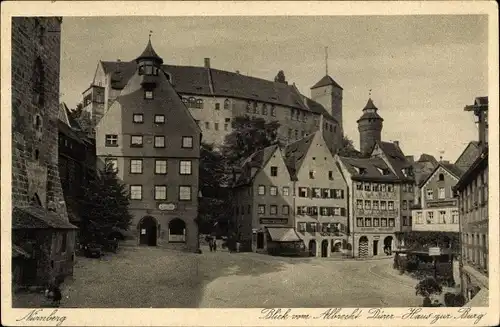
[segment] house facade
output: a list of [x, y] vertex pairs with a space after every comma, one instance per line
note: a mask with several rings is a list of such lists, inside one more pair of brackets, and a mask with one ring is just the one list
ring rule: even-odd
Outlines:
[[419, 186], [419, 196], [421, 199], [421, 207], [415, 207], [412, 211], [412, 230], [416, 232], [442, 232], [459, 233], [459, 223], [458, 202], [454, 195], [453, 188], [458, 181], [462, 173], [460, 169], [454, 165], [446, 162], [440, 162], [436, 168]]
[[198, 227], [196, 222], [198, 206], [198, 178], [201, 136], [201, 131], [180, 97], [170, 83], [168, 75], [162, 69], [163, 59], [158, 56], [149, 42], [145, 50], [136, 60], [135, 69], [101, 119], [96, 127], [96, 150], [99, 166], [110, 163], [117, 169], [119, 178], [129, 187], [130, 204], [129, 209], [133, 217], [133, 228], [136, 232], [138, 243], [151, 246], [159, 245], [177, 247], [193, 251], [198, 250]]
[[[174, 89], [178, 93], [203, 132], [205, 142], [223, 145], [225, 136], [232, 131], [231, 122], [236, 117], [245, 115], [262, 118], [267, 121], [280, 121], [280, 127], [278, 131], [280, 141], [287, 144], [319, 130], [322, 125], [328, 131], [327, 144], [338, 143], [342, 138], [342, 89], [328, 74], [311, 88], [311, 98], [306, 97], [299, 92], [295, 85], [279, 79], [272, 81], [244, 75], [238, 72], [222, 71], [211, 67], [210, 58], [205, 58], [204, 66], [198, 67], [161, 64], [161, 68]], [[99, 61], [91, 84], [83, 94], [84, 112], [94, 124], [100, 120], [137, 69], [137, 63], [133, 61]]]
[[14, 284], [29, 285], [44, 285], [72, 274], [74, 262], [74, 244], [76, 227], [69, 222], [58, 170], [58, 138], [57, 129], [59, 105], [60, 35], [62, 21], [61, 17], [13, 17], [12, 22], [12, 208], [12, 228], [13, 270]]
[[488, 149], [487, 134], [488, 97], [480, 97], [475, 99], [474, 104], [465, 107], [465, 111], [473, 111], [479, 126], [479, 135], [477, 144], [480, 151], [478, 156], [460, 178], [454, 189], [457, 193], [460, 219], [461, 251], [460, 273], [462, 293], [468, 302], [466, 306], [488, 306], [489, 273], [490, 269], [489, 264], [489, 217], [488, 208], [489, 196], [488, 187], [489, 183], [488, 166]]
[[400, 229], [400, 182], [398, 178], [381, 158], [355, 158], [337, 157], [337, 161], [346, 180], [349, 192], [349, 243], [352, 248], [352, 256], [357, 257], [378, 256], [388, 254], [396, 247], [396, 234]]
[[282, 229], [293, 230], [294, 223], [293, 190], [293, 184], [281, 150], [278, 146], [274, 145], [257, 152], [248, 158], [243, 164], [241, 173], [233, 189], [234, 199], [233, 208], [238, 238], [245, 248], [257, 252], [267, 252], [272, 242], [269, 232], [275, 229]]
[[339, 253], [347, 249], [348, 233], [348, 225], [347, 202], [348, 196], [346, 183], [321, 132], [317, 132], [309, 136], [288, 145], [285, 150], [285, 156], [294, 184], [294, 226], [299, 236], [312, 256], [330, 257], [333, 252]]

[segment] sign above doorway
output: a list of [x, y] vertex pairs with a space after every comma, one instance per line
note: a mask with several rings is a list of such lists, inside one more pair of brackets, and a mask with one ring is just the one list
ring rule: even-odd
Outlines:
[[164, 211], [171, 211], [176, 209], [176, 205], [173, 203], [162, 203], [158, 205], [158, 209]]

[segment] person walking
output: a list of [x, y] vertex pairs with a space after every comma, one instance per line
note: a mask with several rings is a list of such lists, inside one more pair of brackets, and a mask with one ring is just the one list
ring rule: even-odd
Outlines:
[[214, 236], [213, 240], [213, 244], [214, 252], [218, 251], [217, 250], [217, 240]]

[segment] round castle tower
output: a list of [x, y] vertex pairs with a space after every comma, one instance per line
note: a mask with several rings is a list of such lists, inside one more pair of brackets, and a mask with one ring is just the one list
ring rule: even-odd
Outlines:
[[363, 110], [362, 116], [357, 120], [358, 125], [358, 129], [360, 136], [360, 150], [363, 155], [369, 155], [373, 149], [376, 142], [381, 140], [381, 133], [383, 125], [383, 120], [381, 116], [377, 113], [378, 109], [374, 104], [371, 98], [369, 98], [367, 103]]

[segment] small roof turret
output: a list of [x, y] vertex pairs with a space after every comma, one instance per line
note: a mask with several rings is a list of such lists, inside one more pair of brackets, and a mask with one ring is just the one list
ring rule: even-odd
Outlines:
[[357, 120], [358, 124], [361, 120], [368, 119], [374, 119], [383, 121], [383, 118], [377, 113], [378, 109], [374, 104], [372, 99], [370, 98], [369, 98], [363, 110], [363, 112], [362, 116]]
[[148, 43], [145, 49], [140, 56], [135, 59], [137, 63], [143, 60], [152, 60], [159, 63], [160, 65], [163, 64], [163, 59], [157, 54], [152, 45], [151, 40], [151, 35], [148, 42]]

